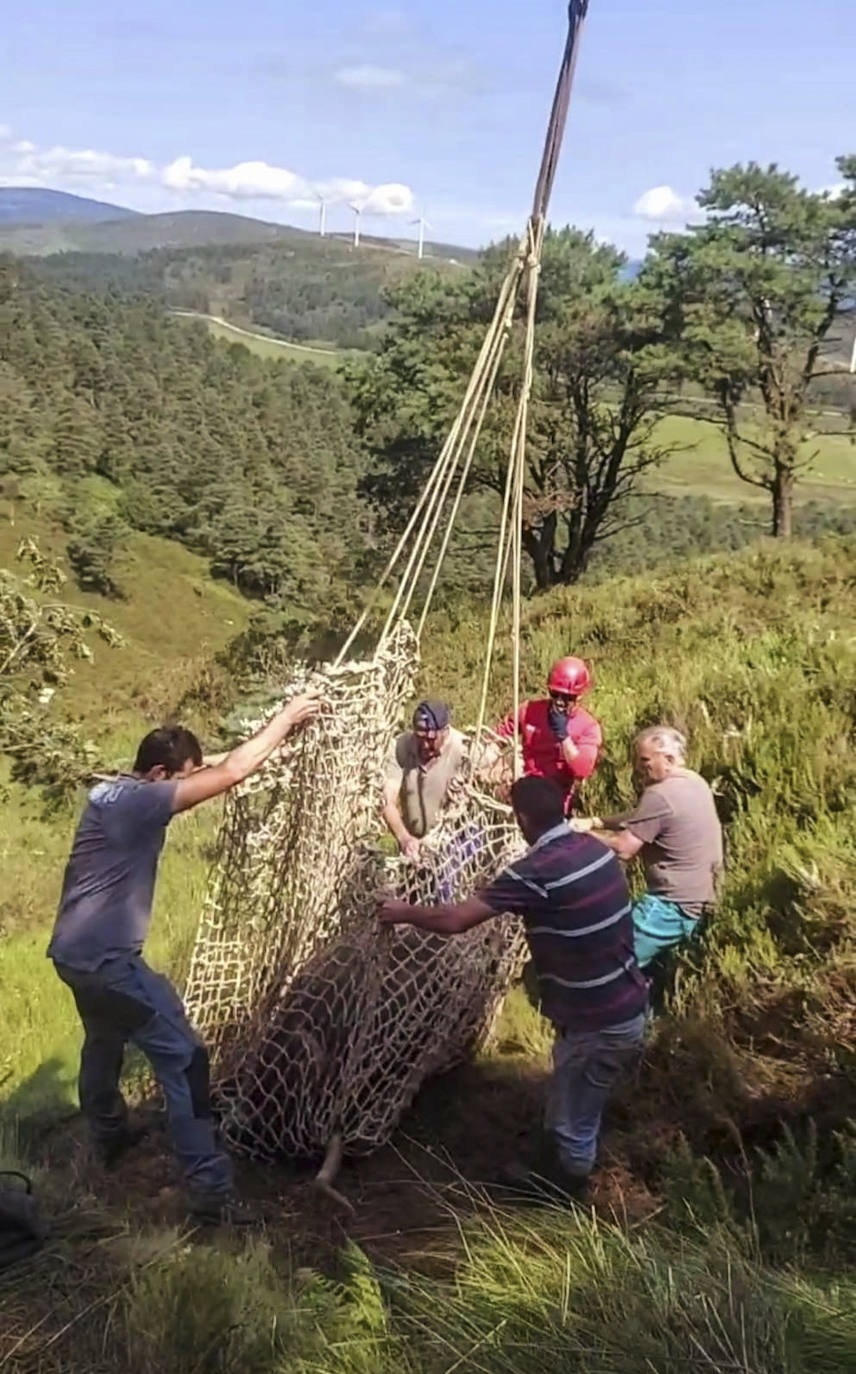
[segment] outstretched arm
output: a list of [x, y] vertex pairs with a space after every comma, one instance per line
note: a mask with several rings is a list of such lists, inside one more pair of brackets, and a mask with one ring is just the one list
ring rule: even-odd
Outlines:
[[618, 856], [621, 860], [628, 862], [637, 856], [643, 845], [643, 841], [628, 830], [611, 830], [599, 829], [595, 827], [591, 831], [592, 835]]
[[320, 702], [307, 696], [297, 696], [255, 735], [232, 750], [213, 766], [205, 767], [177, 781], [172, 810], [180, 813], [229, 790], [260, 769], [276, 748], [280, 746], [293, 729], [316, 715], [320, 709]]
[[379, 918], [382, 925], [408, 924], [420, 929], [448, 936], [462, 933], [496, 915], [495, 911], [476, 895], [466, 901], [455, 905], [426, 906], [414, 905], [398, 900], [385, 900], [380, 907]]

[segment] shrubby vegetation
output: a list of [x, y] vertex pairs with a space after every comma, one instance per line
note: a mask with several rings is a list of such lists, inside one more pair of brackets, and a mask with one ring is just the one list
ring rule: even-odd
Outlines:
[[66, 578], [58, 566], [42, 554], [37, 544], [26, 538], [17, 550], [21, 571], [0, 569], [0, 753], [11, 759], [11, 780], [42, 788], [45, 800], [52, 805], [70, 798], [95, 761], [95, 746], [54, 709], [54, 697], [74, 673], [74, 662], [93, 658], [86, 632], [93, 632], [113, 647], [121, 644], [121, 637], [97, 612], [78, 610], [58, 598]]
[[[682, 963], [669, 1013], [659, 1022], [639, 1078], [625, 1085], [609, 1116], [605, 1140], [606, 1188], [598, 1217], [496, 1208], [458, 1179], [452, 1191], [443, 1186], [442, 1158], [453, 1160], [464, 1179], [482, 1179], [527, 1121], [537, 1092], [525, 1090], [546, 1036], [532, 1014], [512, 1005], [495, 1049], [480, 1068], [438, 1086], [434, 1111], [416, 1106], [396, 1153], [364, 1188], [345, 1173], [342, 1184], [359, 1202], [365, 1246], [342, 1248], [299, 1189], [288, 1186], [272, 1231], [248, 1244], [193, 1244], [151, 1223], [172, 1216], [151, 1185], [167, 1166], [157, 1152], [122, 1176], [107, 1205], [74, 1186], [57, 1136], [40, 1145], [41, 1189], [60, 1219], [50, 1252], [0, 1292], [0, 1356], [21, 1337], [22, 1370], [139, 1373], [157, 1363], [183, 1374], [220, 1374], [237, 1367], [262, 1374], [398, 1374], [485, 1373], [681, 1374], [696, 1365], [715, 1374], [849, 1374], [856, 1360], [856, 1294], [853, 1287], [856, 1084], [853, 1055], [856, 763], [856, 554], [851, 540], [835, 539], [817, 547], [772, 545], [691, 563], [667, 572], [534, 597], [523, 616], [525, 691], [539, 690], [545, 664], [569, 647], [592, 656], [596, 677], [594, 704], [605, 725], [608, 752], [585, 804], [612, 810], [631, 795], [628, 744], [637, 727], [664, 718], [689, 730], [692, 759], [714, 786], [727, 827], [729, 864], [723, 903], [703, 948]], [[484, 617], [472, 608], [431, 618], [421, 689], [448, 695], [464, 725], [477, 711]], [[182, 830], [163, 915], [169, 935], [166, 965], [183, 968], [202, 880]], [[0, 944], [0, 977], [19, 981], [25, 969], [57, 1045], [43, 1055], [70, 1053], [73, 1008], [45, 1000], [47, 972], [20, 935]], [[427, 1167], [441, 1180], [422, 1199], [415, 1180], [399, 1194], [424, 1230], [405, 1242], [372, 1215], [384, 1188]], [[505, 709], [509, 663], [504, 624], [490, 710]], [[10, 1065], [35, 1030], [13, 1016], [7, 1041]]]

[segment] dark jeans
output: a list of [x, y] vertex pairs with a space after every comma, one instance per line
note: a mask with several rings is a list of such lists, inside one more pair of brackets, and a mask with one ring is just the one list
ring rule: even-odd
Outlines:
[[81, 971], [56, 963], [56, 972], [73, 993], [85, 1033], [79, 1073], [79, 1103], [97, 1141], [107, 1144], [124, 1130], [128, 1109], [119, 1089], [125, 1046], [129, 1042], [139, 1048], [148, 1060], [165, 1098], [170, 1139], [189, 1189], [196, 1194], [225, 1195], [232, 1187], [231, 1163], [218, 1145], [209, 1102], [209, 1064], [206, 1050], [189, 1023], [178, 994], [166, 978], [150, 969], [140, 956], [125, 956], [107, 961], [95, 971]]
[[629, 1021], [592, 1032], [566, 1031], [557, 1034], [553, 1052], [553, 1071], [548, 1088], [544, 1127], [552, 1137], [562, 1167], [575, 1177], [587, 1177], [594, 1167], [603, 1110], [609, 1097], [621, 1074], [635, 1063], [640, 1055], [647, 1018], [644, 1012]]

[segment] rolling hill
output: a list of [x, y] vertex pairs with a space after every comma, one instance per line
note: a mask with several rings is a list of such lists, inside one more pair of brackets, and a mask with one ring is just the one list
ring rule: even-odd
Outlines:
[[7, 186], [0, 188], [0, 225], [43, 225], [59, 221], [73, 221], [79, 223], [95, 222], [107, 219], [116, 220], [136, 217], [138, 212], [125, 207], [48, 188]]
[[460, 259], [433, 257], [421, 263], [411, 254], [369, 239], [355, 251], [349, 240], [231, 216], [190, 212], [169, 216], [142, 217], [131, 222], [80, 226], [53, 226], [21, 232], [30, 236], [63, 230], [91, 247], [86, 251], [48, 253], [32, 258], [33, 269], [56, 283], [88, 291], [110, 289], [157, 298], [171, 308], [224, 319], [229, 324], [299, 344], [371, 349], [390, 311], [384, 290], [418, 271], [458, 273]]
[[[30, 188], [0, 188], [0, 250], [28, 256], [41, 256], [69, 252], [130, 255], [162, 249], [176, 250], [203, 246], [264, 244], [279, 241], [306, 240], [350, 246], [350, 235], [332, 234], [322, 241], [314, 231], [226, 212], [202, 210], [184, 210], [154, 214], [144, 214], [50, 190], [28, 192]], [[415, 256], [416, 246], [412, 240], [362, 235], [363, 250], [382, 250], [390, 254]], [[466, 264], [478, 257], [475, 250], [453, 245], [427, 243], [425, 252], [432, 257]]]
[[262, 243], [281, 238], [310, 237], [305, 231], [232, 214], [207, 211], [179, 211], [154, 215], [120, 214], [87, 222], [73, 219], [57, 219], [41, 223], [0, 224], [0, 249], [18, 254], [38, 256], [64, 252], [134, 254], [159, 249], [179, 249], [204, 245]]

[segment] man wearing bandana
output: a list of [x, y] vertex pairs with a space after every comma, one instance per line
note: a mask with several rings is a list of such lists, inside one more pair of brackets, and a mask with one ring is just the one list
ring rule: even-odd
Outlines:
[[451, 726], [451, 711], [445, 702], [429, 699], [419, 703], [414, 712], [411, 729], [400, 734], [394, 743], [384, 769], [384, 794], [383, 817], [402, 854], [411, 859], [419, 858], [421, 842], [438, 822], [451, 784], [458, 773], [464, 760], [465, 742], [463, 735]]

